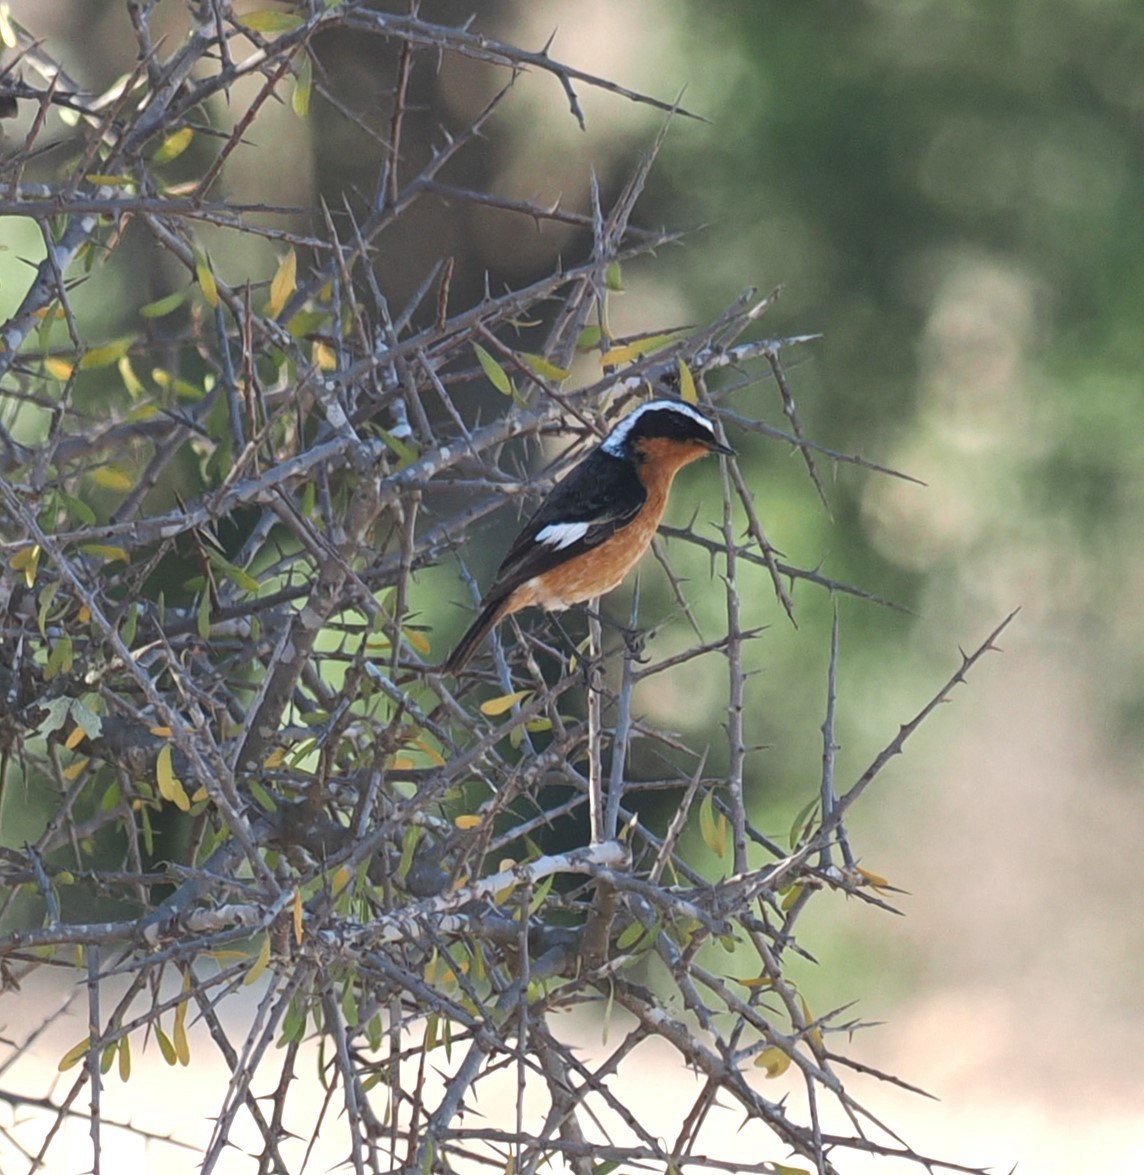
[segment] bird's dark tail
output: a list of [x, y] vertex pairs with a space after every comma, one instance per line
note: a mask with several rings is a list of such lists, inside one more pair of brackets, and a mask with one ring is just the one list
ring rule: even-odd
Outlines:
[[455, 675], [463, 669], [483, 640], [509, 610], [510, 597], [501, 596], [487, 602], [478, 616], [462, 637], [440, 668], [440, 672]]

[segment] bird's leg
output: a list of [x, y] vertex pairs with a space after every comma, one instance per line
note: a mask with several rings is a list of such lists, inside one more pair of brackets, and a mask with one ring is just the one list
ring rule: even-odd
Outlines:
[[596, 609], [585, 609], [588, 616], [597, 620], [605, 627], [617, 632], [622, 640], [628, 655], [638, 664], [646, 664], [651, 659], [646, 654], [647, 631], [635, 624], [625, 625], [605, 616]]

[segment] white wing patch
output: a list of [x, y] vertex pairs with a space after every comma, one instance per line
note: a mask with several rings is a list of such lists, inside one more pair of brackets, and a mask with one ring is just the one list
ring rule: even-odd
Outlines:
[[550, 524], [537, 533], [535, 541], [556, 550], [561, 550], [573, 544], [581, 539], [587, 534], [590, 524], [582, 521]]

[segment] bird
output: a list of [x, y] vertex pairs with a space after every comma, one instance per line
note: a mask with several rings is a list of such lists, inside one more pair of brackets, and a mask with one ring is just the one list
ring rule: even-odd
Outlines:
[[453, 676], [462, 671], [482, 641], [503, 618], [531, 605], [557, 612], [615, 590], [646, 551], [660, 523], [674, 477], [683, 466], [711, 452], [732, 456], [735, 451], [718, 440], [713, 423], [684, 400], [657, 399], [639, 406], [618, 422], [605, 438], [555, 486], [513, 542], [480, 603], [479, 614], [439, 669]]

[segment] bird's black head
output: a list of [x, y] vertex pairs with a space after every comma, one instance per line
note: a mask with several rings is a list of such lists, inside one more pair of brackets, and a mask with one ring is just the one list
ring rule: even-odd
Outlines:
[[718, 441], [712, 424], [702, 413], [683, 401], [656, 400], [639, 407], [618, 423], [601, 445], [602, 450], [613, 456], [639, 459], [650, 442], [665, 442], [672, 447], [679, 445], [681, 452], [690, 451], [697, 457], [707, 450], [731, 455], [734, 451]]

